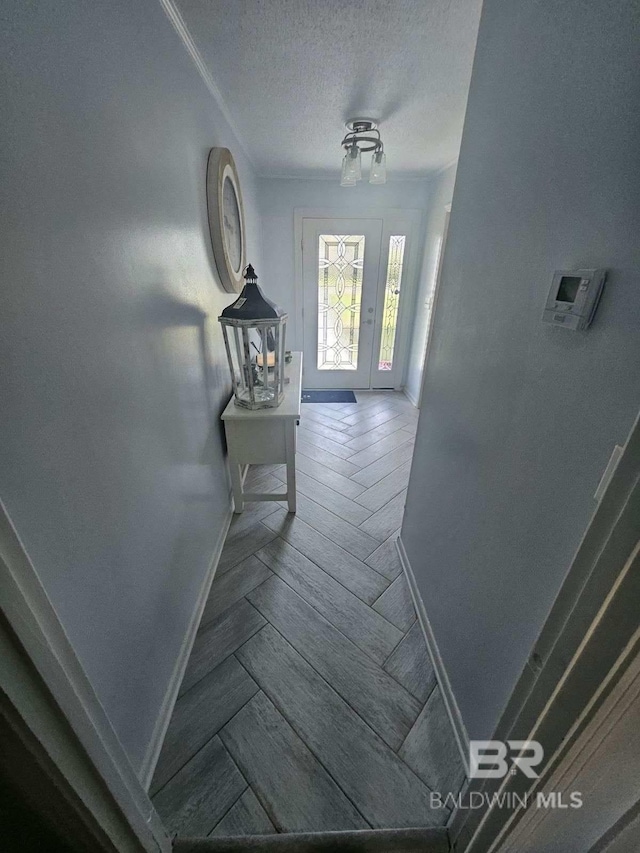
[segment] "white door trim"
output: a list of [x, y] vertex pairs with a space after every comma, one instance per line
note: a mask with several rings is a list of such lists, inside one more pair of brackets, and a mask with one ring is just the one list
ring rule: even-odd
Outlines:
[[417, 408], [421, 409], [426, 371], [433, 334], [434, 320], [442, 275], [443, 262], [448, 234], [451, 211], [451, 202], [445, 206], [445, 215], [444, 224], [434, 282], [428, 319], [427, 333], [423, 358], [419, 390], [417, 404]]
[[[640, 631], [637, 627], [637, 603], [640, 593], [638, 546], [640, 529], [640, 413], [630, 432], [618, 464], [585, 532], [566, 577], [492, 737], [502, 741], [536, 739], [542, 743], [548, 759], [539, 784], [544, 784], [567, 753], [584, 727], [591, 721], [631, 662], [640, 645]], [[448, 827], [457, 850], [487, 853], [499, 844], [504, 834], [522, 816], [522, 811], [513, 814], [494, 805], [489, 808], [485, 804], [479, 809], [454, 811]], [[492, 794], [512, 791], [522, 795], [533, 782], [520, 774], [503, 779], [473, 780], [466, 791], [479, 791], [491, 798]]]
[[[568, 804], [575, 791], [582, 796], [583, 808], [558, 811], [554, 809], [530, 807], [512, 815], [515, 824], [511, 833], [508, 823], [491, 847], [492, 853], [530, 853], [547, 847], [551, 837], [569, 848], [572, 843], [581, 850], [592, 851], [599, 841], [638, 801], [637, 766], [640, 713], [640, 627], [635, 636], [596, 695], [606, 692], [606, 697], [594, 712], [592, 702], [584, 709], [555, 758], [554, 769], [535, 785], [529, 796], [562, 797], [563, 803]], [[640, 571], [639, 545], [630, 561], [629, 571]]]
[[53, 607], [3, 506], [0, 501], [0, 597], [1, 605], [0, 638], [4, 652], [0, 659], [2, 688], [15, 711], [66, 779], [69, 788], [61, 794], [82, 803], [100, 827], [104, 842], [119, 851], [158, 851], [170, 853], [171, 842], [147, 794], [129, 761], [68, 639]]
[[[412, 227], [407, 273], [407, 285], [401, 304], [401, 316], [398, 323], [408, 323], [417, 285], [418, 264], [423, 243], [424, 212], [418, 209], [410, 209], [381, 207], [382, 208], [369, 208], [363, 213], [352, 211], [345, 212], [334, 208], [294, 208], [294, 312], [297, 333], [291, 347], [296, 350], [304, 351], [303, 284], [303, 220], [308, 218], [315, 219], [383, 219], [383, 237], [385, 233], [386, 222], [395, 218], [410, 220]], [[408, 328], [400, 343], [401, 368], [398, 374], [403, 385], [406, 374], [409, 345], [412, 330]]]

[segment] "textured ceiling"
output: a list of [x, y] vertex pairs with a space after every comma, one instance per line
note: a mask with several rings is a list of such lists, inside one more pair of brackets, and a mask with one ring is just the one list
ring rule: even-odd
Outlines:
[[261, 176], [329, 176], [338, 173], [341, 157], [340, 143], [346, 119], [353, 115], [369, 115], [380, 118], [389, 176], [422, 176], [451, 162], [458, 152], [482, 0], [175, 0], [193, 40], [217, 86], [243, 142]]

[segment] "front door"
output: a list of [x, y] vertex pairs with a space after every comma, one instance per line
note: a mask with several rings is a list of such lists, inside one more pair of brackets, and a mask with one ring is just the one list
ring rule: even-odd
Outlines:
[[360, 389], [401, 387], [403, 369], [401, 324], [401, 295], [405, 278], [412, 219], [399, 217], [366, 219], [334, 218], [329, 219], [303, 218], [303, 283], [304, 384], [306, 388], [326, 389], [335, 388]]

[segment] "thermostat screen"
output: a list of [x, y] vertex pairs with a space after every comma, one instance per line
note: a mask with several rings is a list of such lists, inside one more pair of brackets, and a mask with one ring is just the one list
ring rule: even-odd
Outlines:
[[570, 303], [574, 304], [581, 281], [581, 277], [569, 276], [562, 276], [560, 280], [556, 301]]

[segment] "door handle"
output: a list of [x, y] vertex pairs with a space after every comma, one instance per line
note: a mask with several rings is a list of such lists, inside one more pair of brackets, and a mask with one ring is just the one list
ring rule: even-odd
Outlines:
[[365, 321], [367, 325], [371, 325], [373, 321], [370, 319]]

